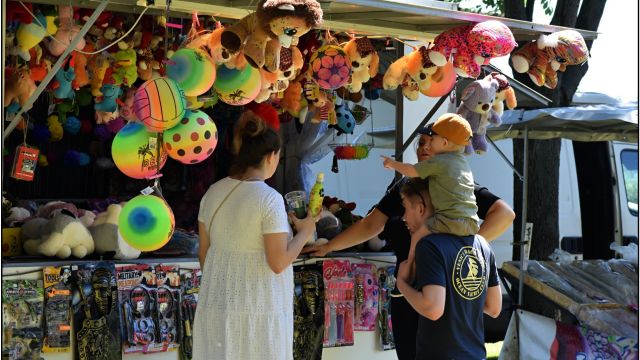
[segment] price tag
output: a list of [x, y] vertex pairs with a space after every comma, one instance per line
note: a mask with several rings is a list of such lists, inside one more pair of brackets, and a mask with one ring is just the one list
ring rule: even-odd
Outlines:
[[141, 189], [141, 194], [146, 195], [144, 196], [152, 194], [154, 191], [152, 187], [147, 187], [142, 190]]

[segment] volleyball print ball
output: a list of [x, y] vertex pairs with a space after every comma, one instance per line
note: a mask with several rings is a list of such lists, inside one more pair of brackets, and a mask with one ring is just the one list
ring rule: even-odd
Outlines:
[[172, 210], [164, 200], [154, 195], [138, 195], [126, 203], [122, 209], [119, 218], [118, 229], [124, 240], [131, 246], [141, 251], [154, 251], [164, 246], [170, 239], [174, 231], [175, 225], [175, 219]]
[[261, 75], [258, 69], [251, 66], [245, 66], [242, 70], [228, 68], [224, 65], [218, 65], [216, 79], [213, 86], [220, 100], [230, 105], [237, 106], [245, 105], [255, 99], [260, 91], [261, 85]]
[[216, 77], [216, 69], [212, 59], [209, 55], [200, 49], [183, 48], [176, 51], [170, 59], [166, 67], [166, 73], [168, 77], [176, 81], [182, 89], [187, 97], [194, 97], [203, 94], [210, 89], [214, 82]]
[[136, 92], [134, 98], [134, 111], [139, 120], [143, 122], [149, 130], [153, 132], [161, 132], [171, 128], [177, 124], [184, 115], [186, 107], [186, 100], [184, 92], [174, 80], [164, 77], [146, 81]]
[[[157, 156], [157, 148], [153, 147], [157, 144], [157, 135], [148, 131], [146, 127], [142, 124], [137, 122], [129, 122], [117, 132], [113, 140], [111, 148], [113, 161], [118, 169], [127, 176], [137, 179], [143, 179], [155, 176], [158, 171]], [[160, 169], [164, 166], [167, 156], [166, 151], [161, 151]]]
[[217, 127], [211, 118], [204, 112], [197, 110], [187, 111], [184, 118], [174, 127], [164, 133], [164, 146], [166, 151], [170, 157], [185, 164], [193, 164], [201, 162], [210, 156], [215, 149], [218, 139]]
[[311, 56], [310, 61], [313, 79], [317, 82], [320, 87], [327, 90], [335, 90], [347, 84], [351, 74], [351, 63], [347, 53], [341, 47], [334, 45], [325, 45], [321, 47]]

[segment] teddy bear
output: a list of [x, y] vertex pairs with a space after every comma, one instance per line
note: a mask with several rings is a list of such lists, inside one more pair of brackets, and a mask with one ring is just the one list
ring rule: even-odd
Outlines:
[[286, 113], [292, 116], [292, 117], [300, 119], [300, 118], [305, 119], [308, 111], [308, 105], [306, 99], [303, 95], [303, 87], [301, 82], [293, 80], [285, 90], [282, 98], [280, 101], [280, 108], [282, 113]]
[[[75, 51], [74, 51], [71, 58], [70, 65], [72, 67], [75, 69], [75, 78], [72, 82], [72, 86], [74, 90], [79, 90], [79, 88], [89, 84], [89, 75], [86, 68], [88, 60], [88, 55]], [[87, 43], [82, 52], [91, 52], [95, 50], [93, 44]]]
[[501, 125], [501, 119], [497, 112], [493, 110], [492, 106], [496, 96], [496, 92], [499, 87], [499, 82], [494, 79], [484, 79], [474, 81], [465, 88], [462, 94], [461, 103], [457, 111], [457, 113], [468, 121], [472, 130], [473, 135], [470, 144], [465, 147], [465, 154], [471, 154], [475, 149], [475, 153], [482, 154], [487, 151], [486, 129], [490, 122], [496, 126]]
[[302, 55], [297, 47], [293, 46], [289, 48], [281, 47], [280, 54], [281, 61], [278, 71], [274, 73], [269, 72], [264, 69], [260, 69], [262, 78], [262, 84], [260, 94], [253, 100], [258, 103], [268, 100], [271, 94], [282, 92], [288, 88], [290, 81], [296, 77], [297, 73], [303, 66], [303, 60]]
[[243, 50], [245, 57], [251, 66], [259, 68], [265, 67], [266, 71], [275, 72], [279, 67], [279, 55], [280, 47], [288, 48], [293, 45], [297, 45], [299, 37], [321, 24], [323, 14], [320, 4], [315, 0], [260, 0], [257, 6], [257, 11], [246, 16], [235, 24], [225, 29], [221, 35], [221, 45], [233, 53]]
[[520, 49], [513, 53], [511, 59], [514, 70], [520, 73], [528, 73], [530, 78], [536, 85], [554, 89], [557, 85], [557, 71], [564, 72], [568, 65], [577, 65], [582, 64], [587, 61], [589, 54], [587, 46], [582, 36], [579, 32], [572, 30], [564, 30], [547, 35], [540, 35], [537, 41], [530, 42]]
[[429, 50], [429, 59], [438, 66], [444, 66], [453, 54], [453, 63], [456, 73], [462, 77], [478, 78], [481, 65], [488, 65], [489, 59], [508, 55], [517, 45], [512, 33], [508, 27], [499, 21], [492, 20], [470, 25], [454, 27], [438, 35], [434, 40], [434, 44]]
[[94, 249], [94, 242], [90, 233], [83, 223], [70, 212], [66, 209], [58, 212], [54, 212], [50, 219], [41, 217], [37, 217], [26, 221], [22, 227], [22, 235], [24, 249], [27, 254], [33, 255], [56, 256], [63, 259], [67, 258], [72, 255], [77, 258], [82, 258], [93, 253]]
[[489, 80], [495, 79], [499, 84], [498, 88], [496, 92], [496, 96], [493, 103], [492, 108], [499, 116], [503, 116], [505, 101], [508, 108], [512, 110], [517, 106], [517, 101], [514, 89], [511, 86], [506, 76], [503, 75], [497, 72], [493, 72], [484, 79]]
[[345, 44], [343, 48], [351, 61], [352, 71], [350, 82], [346, 87], [352, 93], [359, 93], [362, 88], [362, 84], [368, 81], [378, 73], [379, 63], [379, 57], [371, 41], [366, 37], [352, 39]]
[[[66, 5], [58, 5], [58, 18], [59, 26], [53, 40], [49, 41], [47, 47], [51, 55], [58, 57], [58, 56], [62, 55], [73, 39], [77, 36], [81, 29], [80, 27], [74, 24], [74, 14], [73, 7]], [[86, 43], [84, 38], [81, 38], [74, 48], [77, 50], [81, 50], [85, 47]]]
[[[310, 114], [312, 123], [319, 123], [324, 120], [330, 125], [337, 125], [337, 116], [333, 97], [326, 92], [320, 89], [318, 85], [314, 81], [307, 79], [303, 86], [303, 95], [306, 99], [308, 103], [308, 109], [307, 113]], [[298, 122], [304, 123], [307, 117], [300, 117]]]
[[[4, 107], [9, 107], [12, 103], [16, 103], [21, 107], [25, 104], [33, 92], [35, 91], [36, 87], [35, 83], [31, 77], [29, 68], [23, 67], [17, 69], [11, 68], [6, 68], [5, 73], [6, 79], [5, 84]], [[30, 109], [23, 109], [26, 111]]]
[[405, 92], [404, 87], [411, 86], [405, 95], [408, 99], [417, 100], [418, 93], [413, 90], [416, 85], [419, 90], [424, 89], [428, 89], [431, 83], [431, 76], [436, 73], [438, 68], [430, 59], [426, 47], [422, 46], [410, 53], [398, 59], [391, 64], [385, 73], [383, 79], [383, 86], [385, 90], [392, 90], [402, 85], [404, 94]]
[[159, 77], [158, 71], [161, 69], [159, 62], [155, 60], [152, 50], [148, 48], [141, 49], [136, 52], [138, 53], [137, 60], [137, 73], [139, 78], [145, 81], [150, 80], [156, 76]]
[[95, 252], [100, 255], [110, 252], [115, 252], [114, 259], [135, 259], [139, 257], [142, 252], [130, 246], [123, 238], [118, 230], [119, 217], [122, 209], [121, 204], [110, 204], [105, 212], [98, 214], [89, 229], [95, 243]]
[[72, 86], [72, 81], [76, 78], [75, 70], [72, 66], [68, 66], [66, 70], [61, 67], [55, 75], [55, 81], [52, 86], [53, 90], [53, 94], [56, 99], [72, 99], [76, 96]]

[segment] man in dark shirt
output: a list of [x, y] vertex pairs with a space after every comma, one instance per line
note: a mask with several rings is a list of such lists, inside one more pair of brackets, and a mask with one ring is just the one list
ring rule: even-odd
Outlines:
[[[430, 234], [424, 225], [424, 220], [433, 214], [426, 182], [419, 179], [409, 179], [400, 191], [405, 211], [403, 218], [412, 235], [412, 246], [415, 246], [415, 277], [411, 277], [411, 270], [406, 262], [401, 263], [398, 271], [397, 286], [411, 305], [420, 315], [416, 340], [416, 359], [484, 359], [486, 355], [484, 343], [483, 312], [495, 318], [500, 314], [502, 299], [494, 255], [486, 240], [480, 236], [459, 237], [448, 234]], [[409, 284], [414, 283], [415, 288]]]

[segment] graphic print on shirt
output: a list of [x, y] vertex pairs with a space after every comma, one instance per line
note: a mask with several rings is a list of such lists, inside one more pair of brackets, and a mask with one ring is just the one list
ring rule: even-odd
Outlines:
[[460, 249], [457, 254], [452, 273], [452, 284], [458, 294], [463, 298], [467, 300], [474, 300], [481, 296], [487, 284], [487, 276], [485, 264], [480, 255], [478, 250], [470, 246], [465, 246]]

